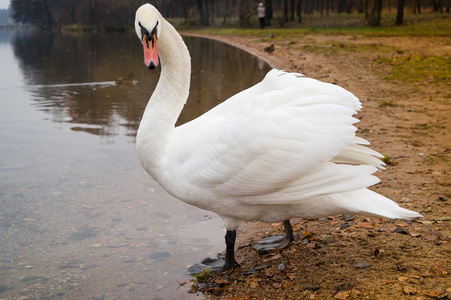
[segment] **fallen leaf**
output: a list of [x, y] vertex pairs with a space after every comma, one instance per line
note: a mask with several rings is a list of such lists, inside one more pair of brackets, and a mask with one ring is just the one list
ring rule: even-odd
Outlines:
[[426, 295], [430, 297], [436, 298], [440, 296], [442, 292], [435, 290], [431, 290], [427, 292]]
[[405, 286], [404, 289], [404, 293], [413, 295], [417, 293], [417, 290], [413, 287], [409, 286]]
[[344, 300], [348, 298], [351, 292], [352, 291], [341, 291], [337, 293], [334, 297], [334, 298], [342, 300]]
[[372, 229], [376, 228], [376, 225], [373, 223], [363, 222], [359, 222], [357, 226], [356, 224], [356, 227], [359, 227], [367, 229]]
[[304, 239], [312, 235], [310, 232], [306, 231], [305, 231], [302, 236], [302, 239]]

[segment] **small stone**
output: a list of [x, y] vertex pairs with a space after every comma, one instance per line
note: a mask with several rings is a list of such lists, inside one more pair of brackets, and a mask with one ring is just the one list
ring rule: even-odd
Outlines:
[[154, 260], [157, 261], [163, 261], [170, 256], [169, 252], [154, 252], [156, 253], [152, 253], [149, 257]]
[[359, 262], [355, 264], [355, 268], [360, 269], [362, 269], [367, 268], [371, 266], [371, 264], [367, 262]]
[[341, 220], [347, 221], [345, 222], [352, 221], [356, 218], [356, 215], [348, 214], [343, 214], [341, 218], [343, 219]]
[[322, 235], [324, 236], [320, 236], [320, 241], [327, 244], [331, 243], [335, 241], [335, 239], [333, 235]]
[[24, 282], [28, 282], [37, 280], [41, 277], [39, 276], [26, 276], [22, 278], [21, 281]]
[[407, 198], [403, 198], [399, 201], [402, 203], [413, 203], [413, 201], [411, 199]]
[[347, 223], [343, 223], [345, 224], [340, 225], [339, 230], [342, 230], [346, 228], [351, 226], [351, 225]]
[[28, 265], [23, 268], [27, 269], [32, 269], [35, 267], [32, 265]]
[[398, 227], [393, 231], [397, 233], [406, 234], [407, 236], [408, 232], [406, 230], [400, 227]]

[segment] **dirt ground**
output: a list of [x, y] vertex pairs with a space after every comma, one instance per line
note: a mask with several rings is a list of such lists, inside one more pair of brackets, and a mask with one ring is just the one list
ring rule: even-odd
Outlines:
[[[337, 84], [354, 93], [363, 103], [357, 135], [370, 141], [372, 148], [390, 157], [386, 170], [377, 174], [382, 182], [371, 188], [399, 203], [402, 207], [421, 212], [425, 217], [412, 222], [374, 218], [332, 216], [322, 219], [291, 219], [297, 240], [284, 250], [268, 254], [260, 254], [250, 246], [252, 242], [272, 234], [284, 232], [282, 224], [247, 223], [239, 231], [237, 257], [241, 267], [226, 275], [214, 275], [207, 284], [200, 284], [200, 290], [208, 297], [219, 299], [444, 299], [451, 299], [451, 104], [449, 82], [430, 83], [430, 77], [419, 83], [383, 79], [383, 74], [390, 73], [390, 66], [376, 63], [378, 58], [412, 55], [450, 55], [451, 47], [446, 38], [414, 37], [374, 37], [313, 35], [303, 37], [301, 42], [291, 41], [271, 41], [247, 37], [209, 36], [242, 48], [267, 60], [275, 67], [304, 74], [310, 77]], [[388, 47], [389, 51], [345, 51], [311, 50], [326, 45], [324, 41], [343, 41], [348, 45], [374, 45]], [[264, 51], [273, 42], [276, 50], [269, 54]], [[257, 267], [259, 271], [249, 276], [248, 271]]]

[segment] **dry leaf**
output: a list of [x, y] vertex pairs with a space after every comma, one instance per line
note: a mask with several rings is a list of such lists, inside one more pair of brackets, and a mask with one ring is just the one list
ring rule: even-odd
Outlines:
[[376, 225], [373, 223], [363, 222], [359, 222], [357, 226], [355, 227], [359, 227], [367, 229], [372, 229], [376, 228]]
[[426, 295], [430, 297], [436, 298], [440, 296], [442, 292], [435, 290], [431, 290], [427, 292]]
[[417, 293], [417, 290], [413, 287], [409, 286], [405, 286], [404, 289], [404, 293], [413, 295]]
[[349, 291], [341, 291], [337, 293], [337, 294], [333, 297], [337, 299], [344, 300], [348, 298], [351, 292], [351, 291], [347, 290]]

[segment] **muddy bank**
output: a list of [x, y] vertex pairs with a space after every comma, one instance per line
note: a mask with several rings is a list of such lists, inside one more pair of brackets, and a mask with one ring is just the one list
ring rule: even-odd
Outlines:
[[[296, 72], [344, 87], [355, 94], [364, 105], [359, 115], [358, 135], [370, 141], [372, 148], [387, 156], [387, 170], [378, 173], [381, 183], [371, 188], [405, 207], [420, 212], [425, 216], [421, 220], [412, 222], [374, 218], [332, 216], [328, 218], [311, 220], [297, 219], [291, 221], [298, 238], [288, 249], [270, 254], [259, 254], [249, 246], [251, 242], [271, 234], [284, 232], [281, 224], [247, 223], [239, 231], [237, 257], [242, 267], [226, 275], [213, 277], [203, 289], [212, 297], [224, 299], [395, 299], [451, 299], [451, 191], [450, 187], [451, 179], [451, 103], [445, 82], [437, 82], [432, 78], [423, 78], [418, 82], [388, 78], [397, 59], [451, 54], [444, 38], [399, 37], [395, 38], [384, 37], [330, 36], [303, 36], [302, 40], [266, 41], [251, 37], [198, 35], [222, 41], [241, 48], [267, 61], [274, 67]], [[260, 271], [250, 276], [245, 272], [259, 266]], [[263, 50], [272, 44], [276, 46], [271, 54]], [[393, 60], [392, 64], [380, 63], [384, 59]], [[344, 46], [333, 46], [339, 39]], [[431, 63], [431, 68], [442, 68]]]

